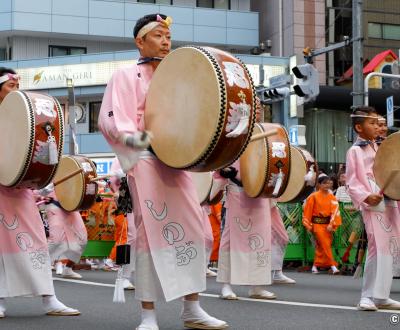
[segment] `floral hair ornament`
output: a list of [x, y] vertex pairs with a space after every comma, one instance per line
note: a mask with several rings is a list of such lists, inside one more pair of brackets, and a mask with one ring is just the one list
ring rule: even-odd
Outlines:
[[147, 24], [140, 29], [137, 35], [137, 38], [141, 38], [156, 27], [160, 25], [160, 24], [164, 27], [169, 28], [173, 21], [171, 17], [169, 16], [166, 17], [166, 19], [164, 19], [159, 15], [156, 16], [156, 21], [153, 21]]
[[0, 84], [1, 84], [9, 80], [13, 80], [18, 81], [20, 80], [20, 76], [17, 74], [8, 73], [0, 77]]

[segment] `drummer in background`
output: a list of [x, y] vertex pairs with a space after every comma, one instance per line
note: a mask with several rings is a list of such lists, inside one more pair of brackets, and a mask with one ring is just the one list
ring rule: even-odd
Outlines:
[[68, 212], [62, 208], [55, 195], [54, 186], [51, 184], [38, 192], [45, 198], [46, 202], [44, 207], [46, 214], [49, 228], [48, 246], [52, 265], [54, 262], [56, 266], [56, 274], [66, 278], [81, 279], [81, 275], [73, 271], [72, 267], [79, 262], [87, 243], [87, 231], [82, 218], [78, 211]]
[[388, 133], [388, 128], [386, 120], [382, 115], [378, 115], [378, 137], [377, 135], [376, 141], [378, 145], [387, 137]]
[[[0, 186], [0, 318], [5, 316], [6, 309], [5, 298], [11, 297], [42, 296], [43, 308], [47, 315], [62, 316], [80, 315], [78, 310], [68, 307], [59, 301], [55, 295], [51, 271], [50, 260], [46, 238], [41, 219], [32, 190], [23, 188], [9, 188]], [[0, 104], [8, 93], [19, 89], [19, 78], [14, 70], [7, 68], [0, 68]]]
[[378, 146], [374, 141], [377, 137], [379, 128], [378, 115], [374, 107], [360, 107], [351, 114], [353, 128], [358, 137], [355, 143], [347, 152], [346, 167], [346, 177], [349, 194], [355, 207], [360, 209], [368, 238], [368, 253], [365, 264], [361, 296], [361, 300], [357, 306], [359, 310], [374, 311], [378, 309], [400, 309], [400, 302], [393, 300], [389, 298], [392, 281], [393, 256], [391, 254], [391, 246], [400, 240], [400, 214], [397, 205], [394, 201], [384, 200], [379, 188], [375, 182], [373, 166]]
[[[266, 290], [266, 286], [271, 284], [271, 225], [270, 200], [266, 198], [251, 198], [244, 192], [241, 180], [239, 159], [232, 166], [214, 173], [214, 178], [217, 186], [223, 187], [227, 184], [226, 195], [226, 217], [225, 224], [221, 239], [219, 255], [217, 282], [223, 283], [220, 298], [227, 300], [238, 300], [237, 296], [232, 289], [232, 285], [244, 285], [249, 286], [248, 294], [250, 298], [259, 299], [276, 299], [276, 295]], [[260, 111], [258, 104], [256, 109], [257, 121], [259, 121]]]
[[108, 84], [105, 92], [99, 117], [99, 127], [116, 154], [127, 177], [134, 207], [135, 222], [137, 231], [135, 252], [136, 256], [135, 273], [136, 297], [142, 303], [142, 320], [137, 330], [158, 330], [154, 301], [170, 301], [184, 296], [182, 318], [185, 327], [200, 329], [224, 329], [228, 324], [209, 315], [200, 306], [198, 292], [206, 290], [206, 261], [202, 210], [197, 201], [196, 190], [188, 173], [168, 167], [162, 163], [150, 152], [144, 149], [149, 148], [151, 136], [144, 131], [144, 111], [147, 91], [154, 72], [161, 60], [170, 52], [171, 40], [170, 25], [173, 19], [161, 14], [145, 15], [137, 21], [134, 30], [135, 41], [141, 55], [137, 64], [117, 71]]
[[296, 281], [283, 274], [283, 270], [282, 272], [284, 257], [286, 248], [289, 242], [289, 237], [282, 219], [279, 209], [275, 200], [271, 199], [270, 201], [271, 211], [271, 241], [272, 263], [271, 267], [272, 271], [272, 279], [273, 283], [282, 284], [295, 284]]

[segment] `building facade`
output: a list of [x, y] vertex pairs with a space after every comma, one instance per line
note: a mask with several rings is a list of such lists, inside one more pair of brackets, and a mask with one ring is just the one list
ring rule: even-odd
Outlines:
[[[269, 77], [288, 72], [289, 61], [288, 57], [274, 57], [262, 55], [251, 55], [251, 49], [259, 45], [259, 13], [251, 10], [251, 0], [220, 0], [200, 1], [184, 0], [162, 1], [102, 0], [1, 0], [0, 5], [0, 53], [4, 60], [0, 62], [0, 66], [13, 67], [21, 76], [21, 88], [51, 95], [57, 98], [66, 111], [72, 102], [68, 96], [67, 79], [71, 79], [74, 86], [75, 107], [77, 119], [76, 135], [79, 152], [96, 159], [106, 173], [109, 165], [107, 159], [112, 156], [111, 150], [97, 129], [97, 119], [105, 87], [112, 74], [116, 69], [133, 63], [140, 57], [133, 41], [133, 28], [137, 19], [148, 13], [160, 12], [172, 17], [174, 22], [172, 26], [173, 48], [188, 44], [213, 46], [236, 54], [248, 67], [256, 85], [267, 81]], [[69, 139], [68, 128], [66, 131], [64, 152], [68, 153]], [[281, 104], [283, 111], [288, 111], [288, 105]], [[68, 111], [64, 112], [68, 121]]]

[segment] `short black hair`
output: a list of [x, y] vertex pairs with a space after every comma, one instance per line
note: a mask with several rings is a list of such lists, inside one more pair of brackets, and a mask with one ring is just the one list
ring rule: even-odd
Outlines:
[[146, 15], [139, 19], [136, 23], [134, 27], [133, 34], [135, 38], [136, 38], [140, 29], [149, 23], [155, 21], [157, 21], [157, 15], [161, 17], [161, 18], [165, 20], [167, 17], [166, 15], [158, 13], [159, 14], [152, 14]]
[[318, 184], [321, 184], [327, 181], [333, 181], [331, 177], [327, 175], [321, 175], [323, 176], [319, 176], [318, 180]]
[[[369, 106], [360, 106], [362, 107], [358, 107], [353, 111], [352, 115], [359, 116], [369, 116], [372, 114], [378, 114], [377, 110], [373, 107]], [[357, 133], [358, 133], [355, 127], [356, 125], [364, 123], [364, 121], [368, 118], [362, 117], [352, 117], [352, 124], [353, 130]]]
[[[5, 75], [9, 73], [12, 74], [16, 74], [16, 73], [13, 69], [5, 67], [0, 67], [0, 77]], [[0, 84], [0, 91], [2, 87], [5, 82], [4, 82]]]

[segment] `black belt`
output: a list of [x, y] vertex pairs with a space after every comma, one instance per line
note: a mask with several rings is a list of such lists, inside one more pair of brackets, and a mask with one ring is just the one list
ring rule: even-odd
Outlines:
[[313, 217], [312, 219], [312, 223], [317, 224], [329, 224], [330, 222], [330, 217]]

